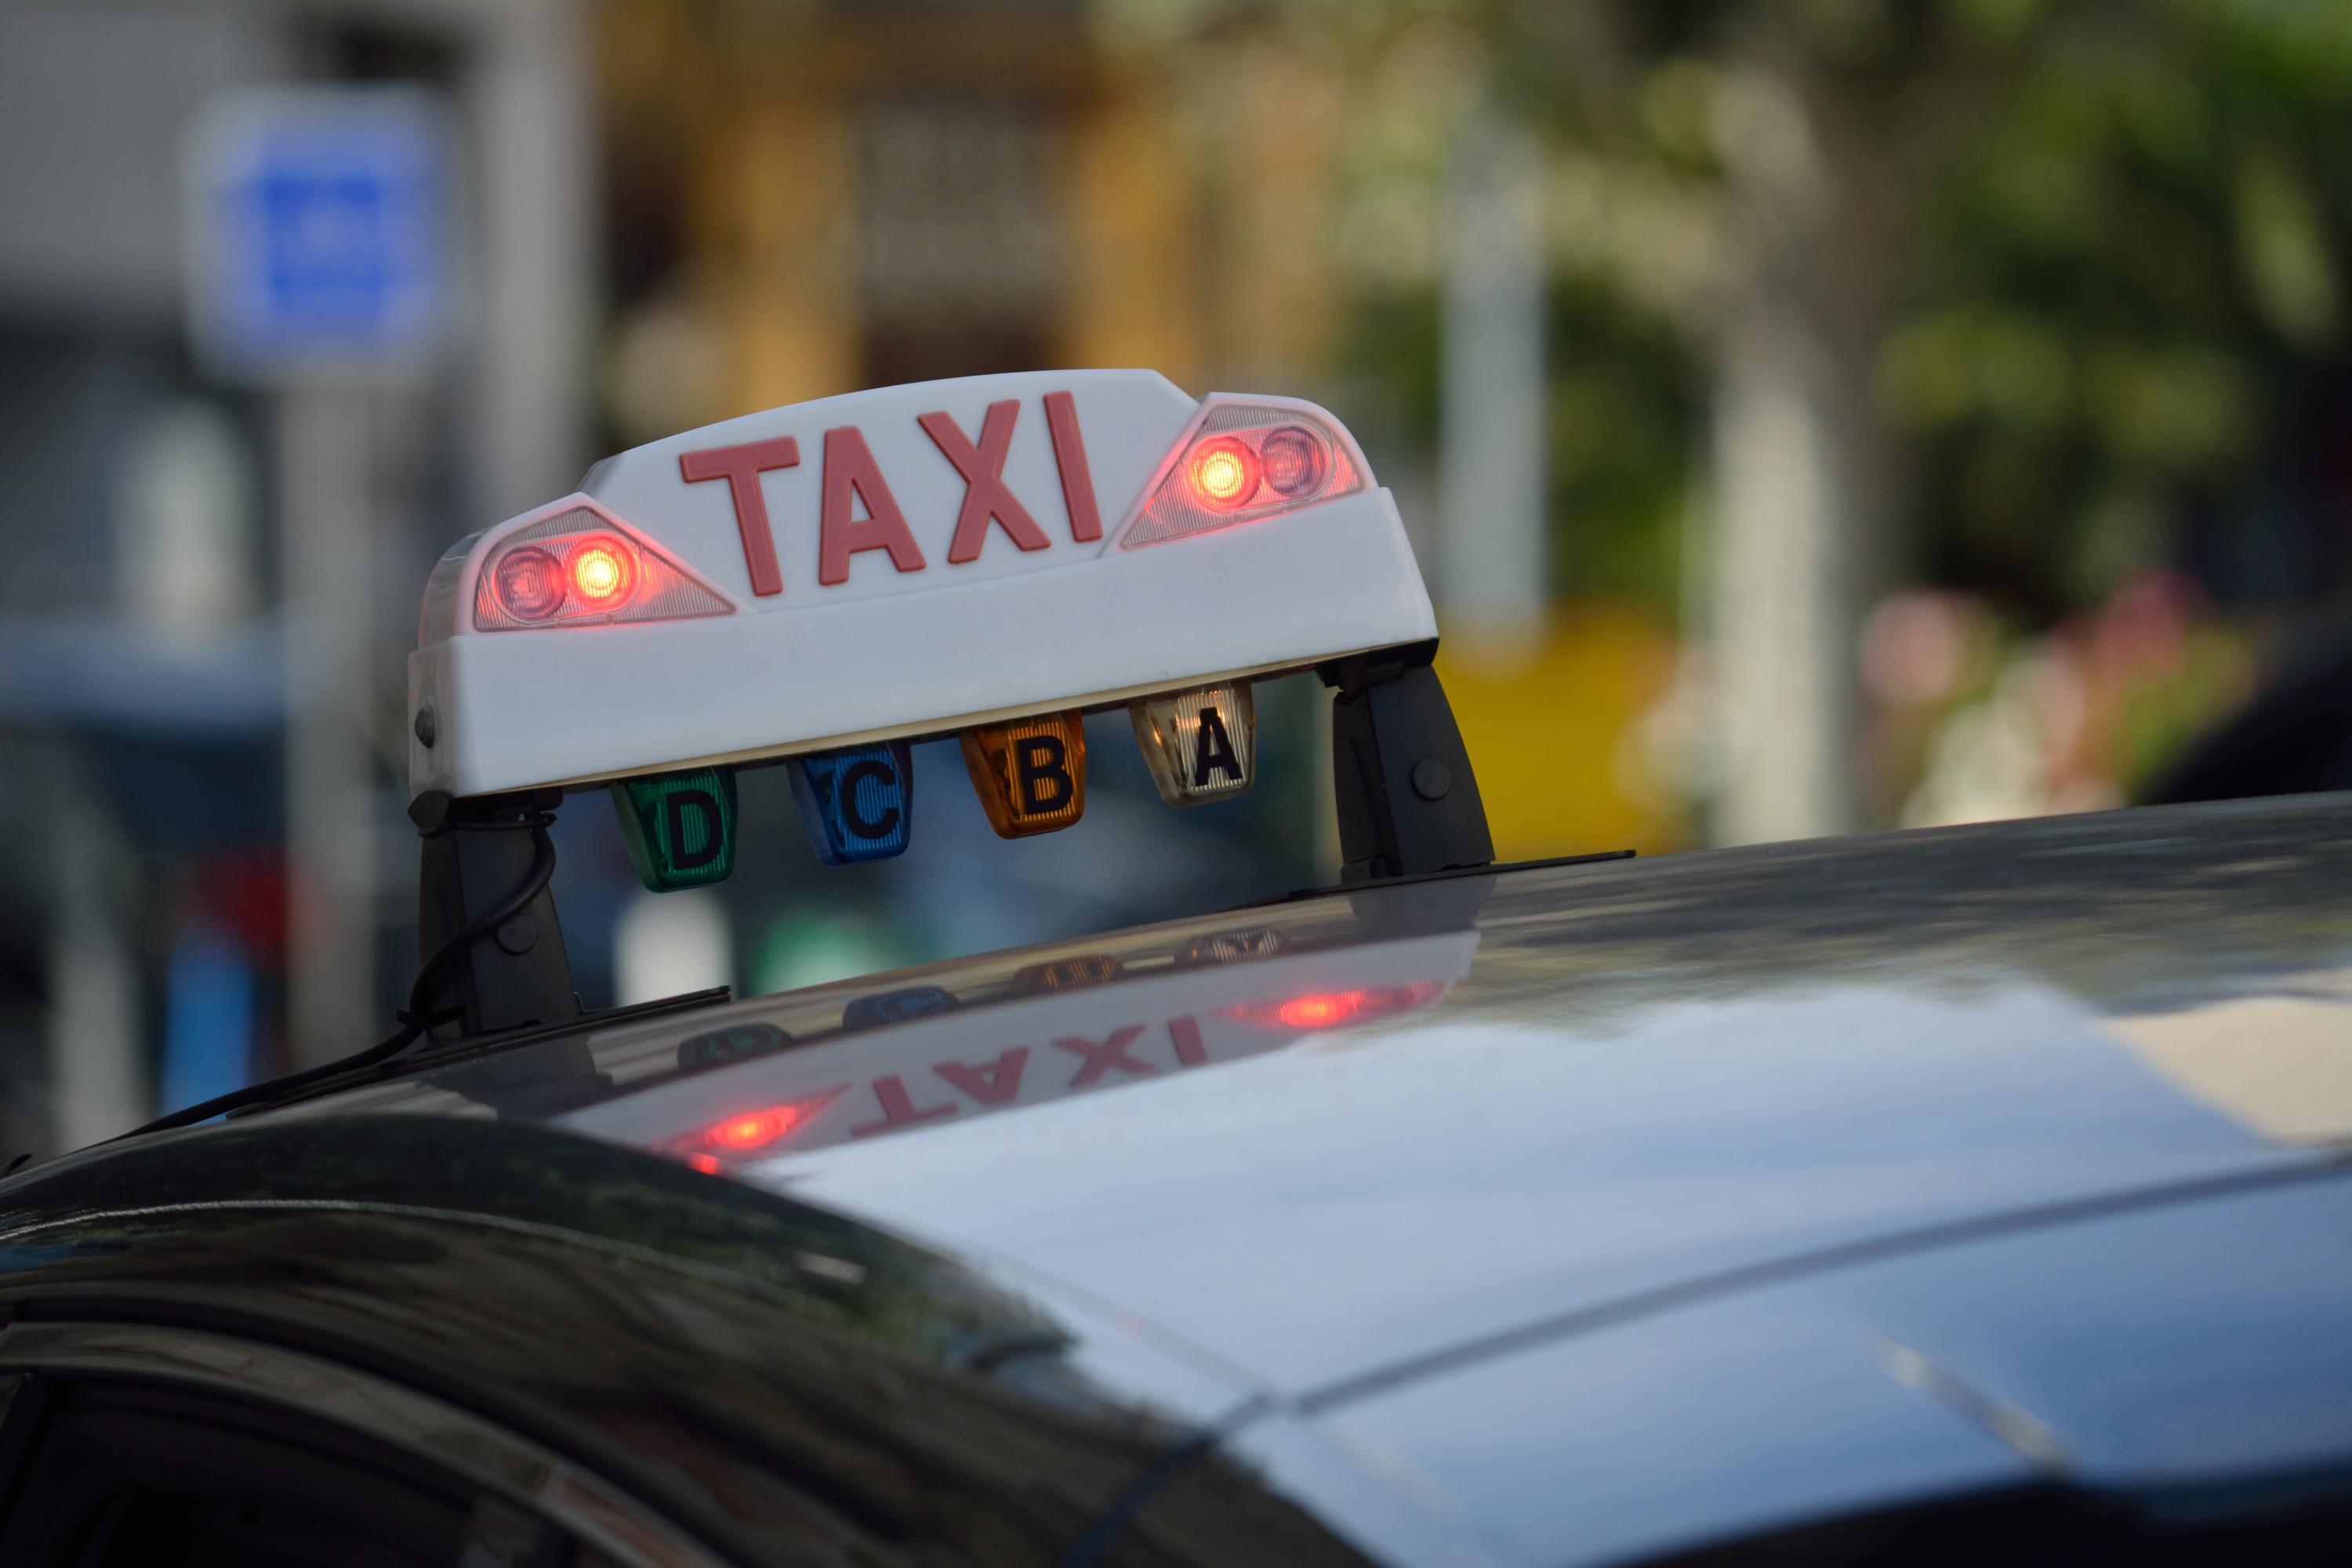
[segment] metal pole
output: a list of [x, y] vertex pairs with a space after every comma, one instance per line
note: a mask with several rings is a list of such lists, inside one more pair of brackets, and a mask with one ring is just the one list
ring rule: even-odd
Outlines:
[[1891, 135], [1823, 111], [1824, 89], [1790, 66], [1776, 37], [1759, 29], [1738, 91], [1744, 121], [1728, 160], [1739, 238], [1717, 321], [1711, 433], [1713, 622], [1709, 658], [1718, 716], [1720, 791], [1713, 804], [1711, 837], [1732, 844], [1851, 832], [1860, 813], [1853, 756], [1860, 706], [1852, 658], [1874, 556], [1897, 513], [1885, 500], [1890, 445], [1871, 398], [1872, 375], [1890, 295], [1905, 181], [1886, 171]]
[[1473, 128], [1457, 152], [1451, 174], [1450, 221], [1443, 299], [1440, 549], [1437, 575], [1448, 640], [1484, 655], [1507, 658], [1532, 654], [1542, 635], [1546, 606], [1544, 313], [1539, 155], [1527, 132], [1489, 121]]
[[568, 489], [582, 472], [588, 430], [596, 319], [595, 131], [586, 16], [579, 5], [539, 0], [485, 8], [461, 89], [475, 138], [479, 193], [474, 331], [469, 377], [478, 527]]
[[152, 1116], [153, 1089], [141, 1047], [140, 977], [133, 949], [119, 916], [126, 900], [119, 871], [121, 856], [102, 818], [82, 802], [81, 792], [69, 786], [55, 791], [52, 845], [58, 876], [57, 917], [48, 933], [49, 1048], [50, 1100], [56, 1150], [73, 1150], [114, 1135]]
[[1820, 393], [1816, 346], [1785, 316], [1760, 303], [1741, 308], [1722, 334], [1716, 379], [1712, 437], [1716, 500], [1714, 648], [1721, 730], [1723, 790], [1715, 804], [1712, 837], [1721, 843], [1760, 842], [1848, 832], [1853, 818], [1850, 756], [1852, 719], [1845, 659], [1850, 642], [1853, 506]]
[[291, 389], [279, 403], [280, 531], [286, 593], [284, 619], [286, 836], [289, 861], [289, 1041], [295, 1066], [311, 1065], [355, 1051], [387, 1032], [376, 993], [374, 898], [377, 876], [369, 740], [371, 626], [371, 411], [368, 393], [356, 387], [314, 386]]

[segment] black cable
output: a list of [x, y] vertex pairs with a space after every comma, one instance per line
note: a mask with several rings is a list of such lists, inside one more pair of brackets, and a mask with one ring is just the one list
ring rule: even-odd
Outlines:
[[383, 1041], [335, 1061], [257, 1083], [166, 1114], [120, 1135], [113, 1141], [194, 1124], [256, 1102], [282, 1096], [328, 1078], [393, 1059], [416, 1040], [435, 1020], [425, 1012], [428, 997], [445, 970], [474, 943], [519, 912], [550, 884], [555, 868], [555, 851], [547, 829], [553, 817], [543, 813], [519, 824], [462, 825], [468, 828], [509, 829], [527, 826], [532, 832], [534, 858], [529, 871], [516, 891], [451, 934], [423, 961], [411, 985], [406, 1007], [395, 1015], [402, 1027]]

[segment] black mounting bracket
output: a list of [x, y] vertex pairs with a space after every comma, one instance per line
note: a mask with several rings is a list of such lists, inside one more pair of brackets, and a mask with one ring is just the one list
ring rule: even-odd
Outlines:
[[[517, 907], [440, 963], [420, 1010], [437, 1043], [563, 1023], [583, 1016], [546, 869], [545, 828], [563, 798], [558, 788], [461, 798], [432, 791], [412, 801], [408, 813], [421, 833], [420, 949], [429, 954], [539, 883]], [[1433, 640], [1319, 664], [1317, 674], [1333, 691], [1334, 795], [1340, 837], [1343, 883], [1472, 869], [1493, 864], [1494, 851], [1477, 783], [1455, 721], [1432, 664], [1437, 644]]]
[[1340, 837], [1343, 883], [1482, 867], [1496, 858], [1480, 794], [1458, 726], [1432, 665], [1437, 644], [1435, 639], [1318, 665], [1318, 677], [1335, 689], [1332, 736], [1335, 803]]
[[[563, 796], [556, 788], [457, 799], [436, 791], [418, 797], [408, 809], [421, 835], [419, 950], [429, 954], [469, 923], [509, 900], [532, 879], [546, 826]], [[452, 958], [424, 1001], [423, 1016], [436, 1020], [430, 1037], [446, 1041], [577, 1018], [582, 1014], [551, 889], [542, 881], [527, 902]]]

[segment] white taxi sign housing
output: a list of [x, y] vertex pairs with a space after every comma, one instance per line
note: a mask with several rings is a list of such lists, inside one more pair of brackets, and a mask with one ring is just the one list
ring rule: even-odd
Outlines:
[[935, 734], [1049, 710], [1093, 708], [1434, 637], [1434, 618], [1394, 504], [1339, 420], [1297, 399], [1219, 395], [1196, 402], [1152, 371], [1082, 371], [976, 377], [862, 392], [748, 416], [643, 446], [596, 464], [577, 492], [459, 542], [434, 572], [410, 668], [412, 793], [470, 796]]

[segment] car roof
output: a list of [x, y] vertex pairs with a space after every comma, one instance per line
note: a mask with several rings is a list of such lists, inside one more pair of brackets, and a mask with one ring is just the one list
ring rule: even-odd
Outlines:
[[[459, 1053], [401, 1079], [265, 1111], [253, 1124], [361, 1114], [522, 1121], [672, 1159], [919, 1243], [1019, 1298], [1087, 1316], [1087, 1368], [1192, 1424], [1387, 1559], [1559, 1563], [1631, 1556], [1889, 1499], [2030, 1482], [2067, 1463], [2116, 1485], [2352, 1453], [2352, 1350], [2333, 1329], [2352, 1308], [2352, 1264], [2327, 1245], [2352, 1210], [2352, 798], [2321, 797], [2096, 815], [1436, 879], [1358, 889], [618, 1024], [512, 1048]], [[2129, 1401], [2153, 1357], [2209, 1419], [2182, 1426]], [[2222, 1311], [2211, 1280], [2263, 1278], [2270, 1319]], [[716, 1136], [739, 1120], [787, 1110], [781, 1135], [739, 1148]], [[2082, 1348], [2126, 1319], [2137, 1335], [2099, 1354]], [[869, 1023], [884, 1000], [948, 1010]]]
[[[2135, 811], [1454, 878], [1317, 898], [744, 1001], [510, 1050], [281, 1111], [495, 1113], [671, 1152], [730, 1115], [822, 1100], [822, 1113], [774, 1146], [711, 1166], [1094, 1291], [1295, 1393], [1676, 1279], [1864, 1237], [2101, 1194], [2300, 1162], [2352, 1134], [2341, 1047], [2352, 984], [2352, 812], [2342, 796]], [[871, 1028], [844, 1027], [864, 1000], [929, 991], [960, 999], [954, 1010]], [[1288, 1306], [1339, 1282], [1359, 1294], [1346, 1322]]]

